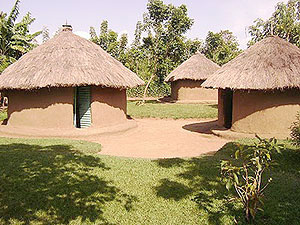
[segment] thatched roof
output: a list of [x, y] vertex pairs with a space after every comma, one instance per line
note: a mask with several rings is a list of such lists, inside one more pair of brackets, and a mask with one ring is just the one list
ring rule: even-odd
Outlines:
[[165, 79], [166, 82], [170, 82], [178, 80], [186, 79], [195, 80], [204, 80], [206, 79], [217, 70], [220, 68], [219, 66], [210, 60], [206, 58], [203, 54], [199, 53], [197, 53], [191, 57], [174, 70], [168, 75]]
[[294, 45], [276, 36], [272, 36], [264, 39], [252, 46], [234, 59], [225, 65], [206, 80], [202, 85], [203, 87], [222, 88], [240, 89], [249, 90], [266, 90], [290, 88], [300, 88], [300, 49]]
[[72, 33], [72, 29], [64, 28], [58, 35], [24, 55], [16, 62], [8, 67], [0, 76], [0, 89], [34, 89], [46, 87], [65, 87], [87, 85], [92, 85], [119, 88], [127, 88], [145, 84], [138, 76], [112, 57], [99, 46], [91, 42]]

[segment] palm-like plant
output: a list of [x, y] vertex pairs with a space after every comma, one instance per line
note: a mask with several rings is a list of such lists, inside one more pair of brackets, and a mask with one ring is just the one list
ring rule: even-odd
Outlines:
[[36, 46], [34, 40], [41, 32], [41, 31], [31, 34], [29, 32], [29, 26], [34, 22], [35, 18], [32, 18], [29, 12], [24, 16], [20, 22], [16, 23], [19, 13], [19, 8], [20, 0], [16, 0], [16, 1], [9, 15], [3, 12], [0, 12], [0, 69], [0, 73], [9, 65], [14, 62], [18, 59], [24, 54], [29, 51]]

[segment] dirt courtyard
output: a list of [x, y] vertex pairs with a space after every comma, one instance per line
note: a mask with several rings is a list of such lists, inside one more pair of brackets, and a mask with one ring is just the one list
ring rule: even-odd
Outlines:
[[210, 132], [210, 128], [215, 125], [216, 121], [183, 120], [161, 119], [136, 119], [138, 127], [121, 134], [109, 135], [84, 139], [100, 143], [102, 146], [102, 151], [98, 154], [118, 156], [144, 158], [161, 158], [184, 157], [194, 157], [205, 153], [217, 151], [225, 144], [229, 141], [215, 136]]

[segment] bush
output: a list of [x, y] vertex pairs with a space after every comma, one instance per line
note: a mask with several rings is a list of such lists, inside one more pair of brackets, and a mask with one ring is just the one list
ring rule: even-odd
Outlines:
[[[152, 82], [151, 82], [149, 87], [147, 91], [147, 97], [161, 97], [170, 95], [170, 85], [165, 83], [159, 83], [158, 81], [154, 81]], [[141, 86], [133, 88], [127, 90], [127, 93], [128, 97], [138, 97], [142, 98], [144, 93], [145, 85]]]
[[238, 145], [239, 149], [235, 152], [234, 159], [230, 161], [226, 160], [221, 162], [221, 174], [228, 190], [233, 186], [237, 195], [236, 199], [242, 202], [244, 209], [247, 222], [254, 220], [258, 210], [262, 210], [263, 202], [264, 192], [272, 180], [270, 177], [267, 182], [263, 182], [263, 174], [266, 170], [271, 168], [274, 163], [272, 156], [274, 152], [280, 153], [281, 145], [277, 144], [277, 140], [274, 138], [268, 139], [262, 139], [256, 135], [258, 142], [253, 146]]
[[296, 146], [300, 146], [300, 113], [298, 112], [296, 117], [296, 121], [292, 124], [291, 129], [291, 135], [290, 133], [292, 144]]

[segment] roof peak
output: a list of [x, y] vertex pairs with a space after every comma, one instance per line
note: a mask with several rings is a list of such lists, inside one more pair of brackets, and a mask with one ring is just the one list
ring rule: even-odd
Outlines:
[[73, 29], [71, 25], [67, 24], [63, 24], [65, 25], [62, 25], [62, 31], [71, 31], [71, 33]]

